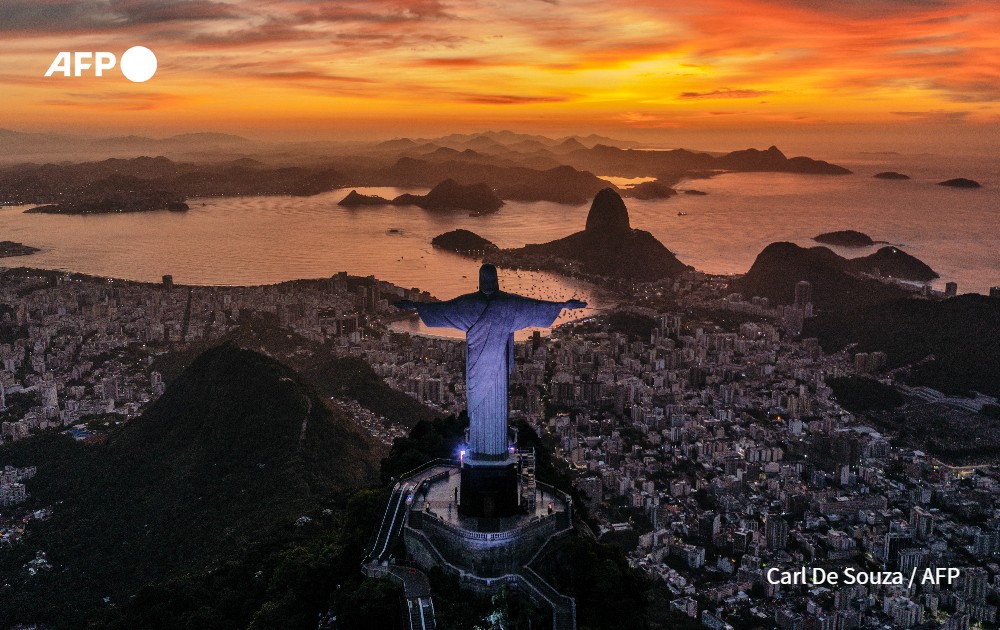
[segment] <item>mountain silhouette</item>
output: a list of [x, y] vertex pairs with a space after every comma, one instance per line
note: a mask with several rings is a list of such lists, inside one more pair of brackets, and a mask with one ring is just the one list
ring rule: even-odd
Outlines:
[[376, 195], [364, 195], [359, 193], [355, 190], [351, 190], [342, 200], [338, 202], [339, 206], [347, 207], [374, 206], [381, 206], [390, 204], [390, 200]]
[[813, 237], [813, 240], [824, 244], [833, 245], [844, 247], [864, 247], [873, 245], [875, 243], [868, 234], [854, 230], [839, 230], [841, 231], [826, 232]]
[[547, 267], [557, 271], [565, 271], [567, 266], [588, 275], [651, 281], [675, 276], [691, 268], [679, 261], [674, 254], [647, 231], [631, 228], [627, 209], [621, 197], [614, 189], [607, 188], [598, 192], [591, 205], [584, 230], [548, 243], [527, 245], [519, 249], [502, 251], [498, 260], [514, 262], [519, 265]]
[[789, 242], [777, 242], [769, 245], [762, 250], [747, 273], [733, 282], [732, 288], [747, 297], [756, 296], [767, 297], [774, 304], [793, 304], [795, 285], [804, 279], [813, 285], [812, 294], [813, 303], [820, 309], [839, 310], [910, 296], [908, 292], [901, 288], [870, 279], [862, 278], [855, 275], [861, 271], [871, 271], [865, 263], [857, 263], [839, 256], [831, 250], [821, 246], [805, 248]]
[[479, 212], [496, 212], [504, 203], [486, 183], [463, 185], [452, 179], [446, 179], [434, 187], [425, 195], [403, 194], [393, 199], [391, 203], [395, 205], [415, 205], [428, 210], [435, 210], [458, 209]]
[[439, 248], [461, 254], [473, 256], [480, 256], [500, 250], [494, 243], [468, 230], [462, 229], [457, 229], [437, 236], [432, 239], [432, 245]]
[[[85, 446], [61, 434], [47, 434], [6, 447], [6, 459], [38, 461], [40, 470], [30, 485], [32, 495], [44, 504], [58, 505], [52, 517], [32, 530], [33, 544], [23, 554], [43, 547], [61, 574], [56, 582], [39, 583], [21, 575], [24, 559], [12, 556], [0, 560], [2, 579], [17, 582], [9, 611], [34, 610], [34, 620], [53, 620], [53, 626], [79, 627], [107, 595], [116, 605], [126, 602], [142, 585], [209, 568], [245, 548], [288, 536], [301, 514], [315, 514], [331, 496], [376, 480], [378, 464], [370, 442], [343, 413], [330, 408], [293, 370], [262, 354], [226, 345], [202, 353], [141, 416], [129, 422], [102, 445]], [[17, 622], [8, 613], [0, 616], [0, 626]], [[39, 612], [39, 602], [49, 602], [51, 607]]]

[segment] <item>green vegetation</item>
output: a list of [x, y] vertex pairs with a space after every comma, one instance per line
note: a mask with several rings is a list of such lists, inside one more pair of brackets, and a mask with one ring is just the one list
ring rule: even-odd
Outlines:
[[625, 311], [614, 311], [608, 317], [609, 326], [611, 331], [627, 335], [630, 341], [637, 340], [644, 340], [648, 342], [653, 329], [657, 327], [658, 323], [655, 319], [644, 315]]
[[[258, 572], [266, 587], [284, 561], [280, 555], [303, 539], [315, 538], [336, 550], [362, 549], [373, 523], [343, 527], [352, 517], [346, 492], [372, 481], [376, 471], [368, 440], [356, 432], [349, 420], [327, 407], [293, 371], [264, 356], [225, 345], [200, 356], [142, 416], [113, 433], [105, 445], [84, 446], [61, 434], [44, 434], [0, 449], [3, 463], [38, 466], [38, 475], [28, 482], [33, 507], [53, 506], [52, 519], [33, 524], [25, 541], [0, 555], [0, 578], [11, 586], [0, 602], [0, 627], [36, 621], [54, 627], [79, 627], [88, 621], [105, 625], [121, 614], [129, 619], [131, 597], [151, 588], [172, 602], [173, 620], [206, 618], [192, 627], [214, 627], [207, 617], [230, 621], [218, 627], [245, 627], [260, 611], [293, 609], [308, 617], [309, 624], [290, 623], [281, 627], [315, 627], [316, 615], [327, 606], [313, 596], [306, 608], [301, 601], [283, 602], [289, 596], [239, 581]], [[31, 577], [22, 567], [39, 550], [45, 550], [54, 568]], [[335, 574], [341, 579], [358, 574], [355, 559], [337, 560], [351, 570]], [[194, 595], [201, 593], [220, 606], [207, 611]], [[146, 627], [137, 618], [126, 627]], [[342, 530], [326, 541], [323, 532]], [[186, 592], [190, 608], [179, 605]], [[357, 510], [357, 514], [374, 515], [374, 510]], [[296, 526], [301, 515], [312, 520]]]
[[543, 577], [564, 594], [576, 598], [579, 630], [606, 628], [648, 628], [646, 595], [651, 586], [648, 580], [639, 572], [630, 568], [619, 551], [611, 547], [581, 536], [573, 536], [562, 541], [536, 563], [536, 569]]
[[0, 303], [0, 344], [12, 344], [19, 339], [27, 338], [28, 334], [27, 327], [17, 325], [14, 321], [16, 314], [16, 309], [9, 304]]
[[371, 411], [388, 419], [395, 424], [407, 427], [414, 427], [418, 422], [433, 420], [436, 416], [429, 408], [421, 404], [410, 396], [387, 385], [383, 379], [376, 375], [368, 363], [357, 357], [336, 357], [303, 371], [303, 377], [313, 384], [323, 395], [353, 399]]
[[16, 421], [21, 419], [32, 407], [39, 404], [38, 398], [34, 393], [24, 392], [12, 392], [6, 394], [5, 398], [6, 406], [6, 410], [0, 412], [0, 421]]
[[880, 411], [893, 409], [901, 406], [904, 402], [902, 395], [893, 387], [868, 377], [850, 376], [844, 377], [827, 379], [827, 383], [833, 390], [834, 395], [842, 407], [853, 413], [868, 411]]
[[964, 394], [974, 390], [995, 396], [1000, 394], [1000, 337], [997, 333], [997, 323], [1000, 319], [1000, 300], [968, 293], [945, 301], [906, 299], [871, 305], [851, 311], [829, 313], [807, 321], [805, 336], [817, 336], [825, 352], [836, 351], [853, 342], [857, 342], [859, 351], [883, 350], [887, 353], [890, 368], [911, 365], [907, 382], [917, 385], [926, 385], [947, 393]]
[[464, 437], [465, 429], [469, 426], [468, 416], [464, 412], [459, 416], [450, 416], [429, 421], [423, 420], [417, 423], [407, 437], [395, 439], [387, 458], [382, 461], [381, 472], [383, 482], [388, 484], [391, 479], [414, 469], [431, 460], [440, 458], [451, 459], [458, 459], [458, 448]]
[[[138, 418], [120, 427], [100, 422], [110, 435], [106, 444], [83, 445], [60, 433], [46, 433], [0, 448], [0, 460], [17, 466], [38, 465], [38, 474], [28, 482], [29, 508], [52, 507], [52, 518], [31, 524], [24, 542], [0, 553], [0, 583], [7, 584], [0, 599], [0, 627], [37, 622], [51, 628], [171, 628], [281, 630], [314, 629], [318, 620], [336, 616], [338, 629], [403, 629], [399, 588], [387, 580], [364, 580], [358, 565], [381, 516], [390, 478], [437, 457], [452, 457], [469, 423], [466, 417], [433, 418], [426, 409], [407, 438], [397, 439], [381, 465], [382, 485], [375, 485], [375, 449], [311, 383], [322, 375], [329, 390], [377, 404], [384, 384], [370, 369], [350, 360], [325, 363], [307, 378], [270, 358], [229, 344], [179, 362], [166, 392]], [[538, 565], [556, 587], [577, 598], [581, 628], [671, 626], [647, 622], [651, 586], [638, 571], [630, 569], [619, 551], [581, 534], [559, 542]], [[481, 598], [459, 590], [456, 579], [434, 569], [430, 575], [441, 630], [488, 628], [497, 621], [510, 628], [546, 627], [550, 615], [513, 591]], [[536, 447], [538, 478], [572, 493], [572, 471], [552, 455], [552, 448], [525, 423], [517, 423], [521, 447]], [[42, 549], [54, 567], [30, 576], [24, 566]]]
[[1000, 420], [1000, 405], [985, 405], [981, 408], [980, 413], [985, 416], [996, 420]]

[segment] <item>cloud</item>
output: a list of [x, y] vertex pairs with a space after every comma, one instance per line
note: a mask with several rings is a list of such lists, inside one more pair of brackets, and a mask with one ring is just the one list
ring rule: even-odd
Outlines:
[[499, 65], [503, 65], [496, 61], [489, 60], [475, 57], [432, 57], [420, 59], [415, 61], [416, 64], [431, 67], [487, 67]]
[[154, 24], [179, 21], [198, 21], [236, 18], [240, 15], [233, 4], [208, 0], [84, 0], [80, 1], [52, 0], [5, 0], [0, 5], [0, 32], [19, 33], [83, 32], [97, 30], [122, 30], [142, 24]]
[[776, 93], [774, 91], [766, 90], [742, 89], [734, 89], [724, 88], [708, 92], [683, 92], [679, 94], [677, 98], [681, 100], [720, 99], [731, 99], [756, 98]]
[[946, 8], [955, 4], [952, 0], [764, 0], [764, 4], [842, 16], [846, 15], [856, 19], [877, 19], [895, 15], [904, 15], [909, 12], [922, 12], [932, 9]]
[[627, 112], [618, 116], [618, 119], [629, 126], [644, 128], [676, 128], [681, 126], [675, 119], [639, 112]]
[[956, 123], [963, 122], [970, 115], [971, 111], [955, 111], [933, 110], [931, 111], [897, 111], [891, 113], [904, 118], [910, 121], [918, 123], [941, 124]]
[[[156, 52], [164, 72], [155, 79], [170, 92], [196, 95], [262, 92], [276, 104], [280, 93], [289, 95], [270, 115], [286, 120], [338, 106], [337, 115], [388, 117], [394, 103], [411, 103], [413, 116], [442, 117], [465, 106], [505, 106], [521, 117], [541, 112], [571, 120], [614, 120], [633, 127], [676, 127], [694, 123], [733, 125], [806, 116], [837, 121], [985, 120], [1000, 109], [1000, 86], [994, 70], [1000, 57], [1000, 13], [984, 0], [562, 0], [556, 9], [544, 0], [503, 3], [447, 0], [0, 0], [0, 35], [8, 44], [0, 85], [16, 118], [29, 119], [31, 105], [44, 99], [79, 102], [38, 81], [57, 50], [121, 50], [133, 44], [148, 45]], [[257, 117], [266, 105], [233, 98], [233, 113]], [[352, 103], [353, 97], [386, 100], [385, 108]], [[122, 108], [151, 107], [154, 101], [122, 101]], [[178, 108], [178, 117], [208, 116]], [[335, 103], [322, 101], [325, 95], [347, 95]]]
[[569, 97], [549, 96], [528, 96], [501, 94], [464, 94], [460, 93], [454, 95], [458, 101], [470, 104], [489, 105], [521, 105], [545, 103], [561, 103], [569, 101]]
[[142, 93], [122, 92], [86, 92], [82, 93], [66, 93], [66, 98], [45, 100], [41, 102], [46, 105], [63, 107], [103, 109], [112, 108], [123, 111], [142, 111], [169, 108], [190, 101], [190, 98], [176, 94], [149, 92]]

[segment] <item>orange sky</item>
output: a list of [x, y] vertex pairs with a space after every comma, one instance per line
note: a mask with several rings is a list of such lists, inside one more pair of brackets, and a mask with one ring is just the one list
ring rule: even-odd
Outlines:
[[[994, 0], [630, 0], [439, 1], [236, 0], [4, 0], [0, 5], [0, 91], [0, 127], [15, 129], [166, 134], [194, 130], [333, 135], [412, 135], [425, 131], [495, 128], [635, 133], [866, 124], [889, 130], [929, 123], [940, 134], [971, 131], [1000, 122], [1000, 7]], [[118, 55], [131, 45], [146, 45], [158, 55], [160, 70], [147, 84], [130, 84], [116, 69], [103, 78], [42, 77], [58, 50], [109, 50]]]

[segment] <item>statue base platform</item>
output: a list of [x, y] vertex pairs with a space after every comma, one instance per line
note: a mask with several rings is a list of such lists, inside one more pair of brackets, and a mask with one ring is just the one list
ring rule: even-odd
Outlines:
[[473, 461], [463, 463], [461, 470], [458, 513], [465, 516], [491, 519], [509, 517], [526, 512], [519, 504], [519, 479], [517, 465], [512, 459], [501, 462], [480, 463]]
[[383, 525], [373, 547], [378, 553], [365, 567], [366, 575], [377, 576], [390, 572], [385, 556], [394, 532], [401, 531], [408, 563], [427, 571], [436, 567], [457, 577], [461, 588], [489, 595], [507, 587], [517, 589], [538, 607], [552, 607], [553, 630], [576, 630], [575, 600], [559, 593], [530, 567], [549, 543], [573, 532], [572, 500], [568, 495], [543, 483], [534, 481], [520, 491], [521, 505], [513, 515], [485, 517], [463, 515], [459, 509], [459, 494], [467, 492], [466, 485], [470, 483], [485, 508], [490, 498], [495, 502], [501, 492], [507, 492], [511, 471], [516, 472], [516, 461], [490, 462], [477, 466], [437, 460], [406, 475], [399, 480], [387, 507]]
[[[475, 494], [485, 502], [500, 495], [487, 493], [505, 491], [513, 465], [473, 466], [463, 465], [444, 474], [445, 467], [433, 468], [404, 481], [413, 491], [412, 507], [407, 513], [403, 528], [403, 535], [407, 550], [418, 566], [426, 568], [435, 565], [486, 578], [518, 572], [551, 536], [572, 529], [571, 501], [567, 495], [539, 482], [535, 490], [535, 499], [530, 507], [517, 505], [516, 476], [514, 493], [508, 495], [514, 503], [514, 515], [472, 516], [464, 514], [460, 506], [468, 501], [466, 486], [482, 483], [482, 476], [486, 475], [491, 488]], [[457, 493], [460, 503], [454, 502]]]

